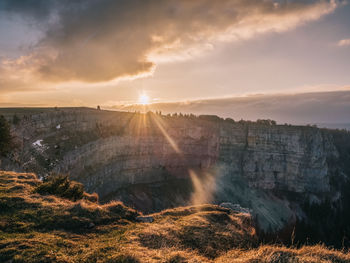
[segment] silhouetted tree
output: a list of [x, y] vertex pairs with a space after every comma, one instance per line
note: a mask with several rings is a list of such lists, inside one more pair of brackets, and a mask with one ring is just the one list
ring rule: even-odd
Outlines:
[[15, 113], [12, 120], [12, 122], [15, 126], [16, 125], [20, 122], [20, 119]]
[[235, 121], [231, 118], [226, 118], [225, 121], [229, 123], [235, 123]]
[[1, 115], [0, 118], [0, 155], [5, 156], [10, 152], [12, 143], [12, 137], [10, 131], [10, 126], [5, 117]]
[[259, 119], [256, 121], [258, 124], [269, 125], [276, 125], [276, 121], [269, 119]]
[[223, 119], [215, 115], [201, 115], [197, 118], [204, 120], [216, 122], [222, 121]]

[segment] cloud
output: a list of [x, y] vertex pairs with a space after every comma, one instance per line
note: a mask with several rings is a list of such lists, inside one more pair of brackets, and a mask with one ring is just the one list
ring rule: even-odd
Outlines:
[[48, 0], [22, 0], [18, 1], [8, 0], [1, 0], [0, 5], [0, 11], [2, 11], [7, 12], [13, 14], [15, 13], [23, 15], [27, 15], [37, 20], [46, 19], [50, 14], [53, 8], [56, 3], [56, 1]]
[[[308, 21], [317, 20], [322, 16], [331, 12], [339, 5], [335, 0], [327, 1], [286, 1], [282, 3], [266, 0], [223, 0], [219, 1], [205, 0], [190, 1], [186, 0], [170, 0], [166, 1], [152, 0], [127, 0], [45, 1], [24, 0], [19, 2], [6, 0], [0, 6], [4, 12], [11, 12], [25, 16], [29, 19], [35, 20], [40, 27], [45, 27], [45, 34], [25, 57], [25, 64], [31, 70], [25, 71], [34, 83], [43, 80], [53, 82], [79, 81], [86, 82], [102, 82], [120, 78], [133, 78], [147, 74], [151, 74], [159, 61], [169, 61], [179, 58], [189, 59], [193, 54], [198, 55], [199, 51], [213, 48], [212, 43], [216, 41], [234, 41], [251, 38], [258, 34], [269, 32], [282, 32], [293, 28]], [[0, 76], [4, 84], [8, 85], [4, 78], [11, 80], [13, 74], [18, 74], [15, 60], [12, 65], [13, 73], [7, 69], [6, 76]], [[25, 70], [20, 64], [19, 69]]]
[[348, 46], [350, 45], [350, 38], [348, 39], [343, 39], [339, 41], [338, 41], [337, 45], [341, 47]]
[[32, 66], [38, 63], [35, 59], [30, 56], [22, 56], [15, 60], [7, 59], [0, 60], [0, 84], [1, 90], [0, 88], [1, 93], [15, 92], [20, 91], [25, 91], [29, 89], [32, 90], [39, 87], [32, 84], [35, 83], [39, 80], [35, 76], [35, 70]]

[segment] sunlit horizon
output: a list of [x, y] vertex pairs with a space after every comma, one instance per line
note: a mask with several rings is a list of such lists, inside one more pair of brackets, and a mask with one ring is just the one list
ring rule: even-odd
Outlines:
[[[350, 88], [350, 37], [348, 29], [350, 25], [350, 5], [344, 0], [280, 1], [275, 0], [259, 1], [224, 1], [220, 5], [210, 1], [198, 0], [194, 2], [181, 0], [172, 5], [171, 1], [151, 2], [131, 0], [122, 5], [117, 1], [107, 0], [105, 4], [91, 2], [62, 5], [58, 2], [49, 0], [44, 3], [40, 1], [26, 5], [16, 4], [12, 1], [5, 1], [0, 7], [0, 107], [74, 107], [87, 106], [113, 109], [138, 105], [145, 108], [160, 104], [172, 104], [170, 108], [161, 109], [165, 112], [181, 111], [180, 107], [173, 108], [173, 104], [186, 105], [186, 111], [195, 110], [205, 101], [211, 101], [205, 109], [194, 113], [210, 114], [235, 115], [237, 111], [243, 119], [246, 111], [254, 111], [253, 117], [273, 111], [279, 102], [270, 98], [285, 95], [303, 94], [314, 93], [311, 103], [318, 102], [320, 92], [330, 93]], [[325, 108], [344, 107], [333, 111], [338, 114], [328, 119], [343, 121], [339, 116], [349, 112], [350, 102], [337, 106], [337, 100], [332, 95], [327, 98], [321, 97]], [[259, 96], [259, 103], [267, 106], [258, 110], [256, 104], [242, 106], [222, 104], [222, 100], [233, 99], [232, 103], [251, 99]], [[307, 108], [307, 113], [301, 114], [311, 122], [316, 121], [313, 108]], [[284, 114], [290, 119], [295, 115]]]

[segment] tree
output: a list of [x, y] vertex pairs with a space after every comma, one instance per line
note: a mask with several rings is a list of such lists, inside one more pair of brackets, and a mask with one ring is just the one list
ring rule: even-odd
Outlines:
[[277, 124], [275, 120], [267, 119], [258, 119], [257, 122], [258, 124], [267, 125], [275, 125]]
[[15, 126], [16, 125], [20, 122], [20, 119], [15, 113], [12, 120], [12, 122]]
[[12, 144], [12, 138], [10, 130], [10, 126], [8, 122], [5, 118], [5, 117], [1, 115], [0, 118], [0, 155], [5, 156], [10, 152]]
[[233, 123], [232, 124], [236, 122], [231, 118], [226, 118], [225, 121], [229, 123]]
[[223, 120], [223, 119], [215, 115], [199, 115], [199, 117], [197, 118], [204, 120], [216, 122], [219, 122]]

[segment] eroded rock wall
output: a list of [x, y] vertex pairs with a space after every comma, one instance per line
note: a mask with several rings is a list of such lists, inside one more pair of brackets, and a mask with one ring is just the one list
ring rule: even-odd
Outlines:
[[[174, 205], [186, 204], [192, 200], [197, 191], [202, 191], [201, 196], [210, 195], [205, 201], [217, 202], [228, 201], [236, 201], [253, 210], [261, 219], [265, 228], [280, 228], [298, 216], [302, 216], [302, 212], [295, 212], [299, 209], [294, 201], [289, 198], [290, 193], [314, 200], [322, 200], [325, 196], [338, 194], [332, 192], [330, 181], [331, 175], [328, 159], [337, 158], [338, 153], [328, 133], [313, 127], [261, 124], [245, 122], [235, 122], [192, 117], [172, 117], [155, 114], [145, 114], [102, 111], [83, 108], [79, 109], [58, 109], [32, 114], [22, 114], [20, 123], [13, 126], [13, 131], [17, 138], [18, 146], [16, 153], [12, 157], [14, 164], [2, 161], [2, 168], [35, 172], [42, 176], [51, 172], [69, 173], [72, 178], [84, 183], [88, 191], [96, 191], [104, 201], [116, 198], [121, 199], [145, 211], [154, 211]], [[182, 191], [178, 183], [187, 181], [193, 186], [188, 188], [188, 182]], [[174, 188], [170, 187], [168, 182], [174, 182]]]

